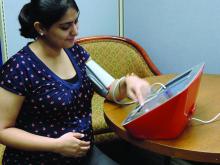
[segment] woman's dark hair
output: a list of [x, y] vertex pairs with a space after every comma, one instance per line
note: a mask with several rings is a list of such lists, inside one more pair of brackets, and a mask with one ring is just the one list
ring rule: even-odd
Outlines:
[[34, 22], [38, 21], [42, 24], [44, 28], [49, 28], [63, 16], [69, 8], [73, 8], [78, 12], [79, 12], [79, 8], [74, 0], [31, 0], [31, 2], [24, 5], [20, 12], [19, 16], [18, 17], [21, 27], [19, 30], [21, 35], [26, 38], [31, 38], [35, 39], [39, 35], [37, 31], [35, 30], [34, 26]]

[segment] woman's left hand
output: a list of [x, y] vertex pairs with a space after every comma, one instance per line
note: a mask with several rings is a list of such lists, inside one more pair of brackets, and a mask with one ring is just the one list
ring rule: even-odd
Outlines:
[[144, 79], [137, 77], [139, 76], [133, 75], [129, 75], [131, 76], [126, 76], [125, 80], [126, 88], [126, 92], [128, 97], [135, 101], [137, 101], [140, 103], [138, 104], [143, 104], [146, 98], [150, 93], [150, 86], [148, 82]]

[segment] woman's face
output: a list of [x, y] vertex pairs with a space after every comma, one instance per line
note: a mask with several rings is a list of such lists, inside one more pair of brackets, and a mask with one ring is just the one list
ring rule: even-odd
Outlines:
[[78, 35], [78, 19], [79, 13], [73, 8], [69, 8], [62, 18], [51, 26], [49, 29], [48, 28], [44, 34], [44, 38], [50, 46], [57, 48], [69, 48], [73, 46], [77, 35]]

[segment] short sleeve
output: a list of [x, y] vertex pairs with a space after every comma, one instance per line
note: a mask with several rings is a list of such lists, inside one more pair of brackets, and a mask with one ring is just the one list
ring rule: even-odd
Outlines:
[[25, 82], [25, 78], [27, 81], [27, 73], [25, 68], [25, 61], [21, 58], [24, 56], [17, 57], [19, 56], [12, 56], [0, 69], [0, 74], [1, 72], [0, 79], [0, 86], [5, 89], [9, 91], [19, 95], [24, 96], [27, 94], [27, 87]]

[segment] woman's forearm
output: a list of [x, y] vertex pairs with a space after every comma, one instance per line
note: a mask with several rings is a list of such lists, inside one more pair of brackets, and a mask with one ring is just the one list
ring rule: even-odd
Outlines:
[[20, 129], [14, 128], [6, 128], [0, 131], [0, 143], [1, 143], [7, 146], [18, 149], [29, 151], [40, 151], [55, 152], [57, 148], [56, 141], [56, 139], [37, 135], [29, 133]]
[[126, 87], [125, 78], [121, 79], [119, 83], [119, 79], [116, 79], [113, 83], [112, 81], [111, 87], [109, 91], [109, 93], [107, 97], [107, 99], [112, 100], [113, 100], [113, 92], [114, 94], [116, 99], [119, 100], [120, 100], [126, 97], [127, 95], [126, 91]]

